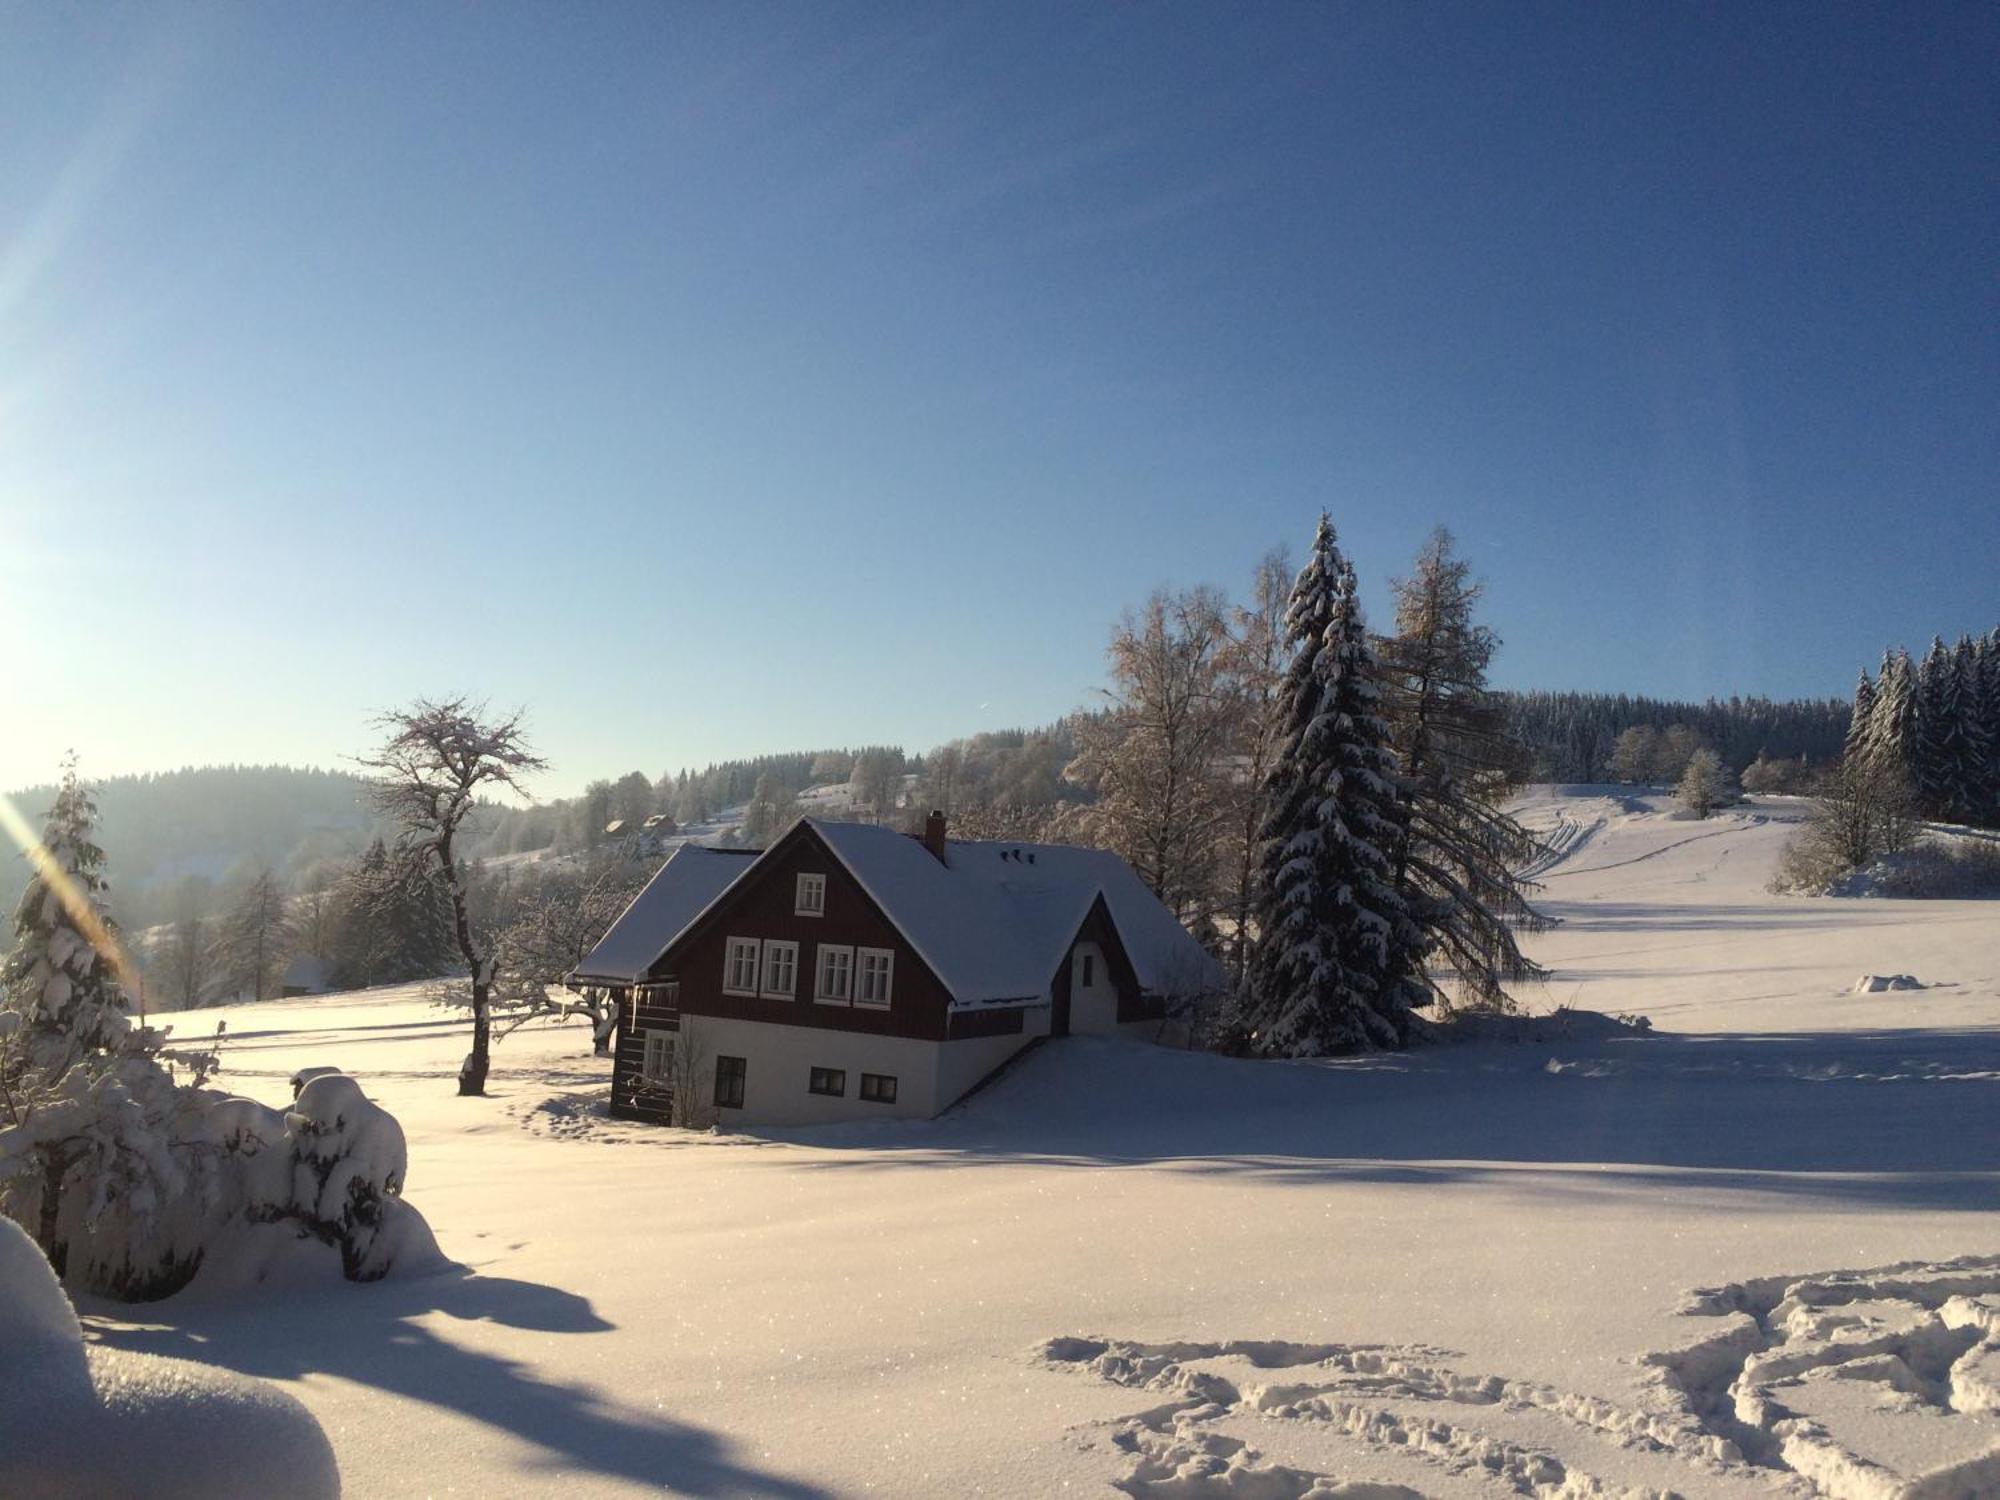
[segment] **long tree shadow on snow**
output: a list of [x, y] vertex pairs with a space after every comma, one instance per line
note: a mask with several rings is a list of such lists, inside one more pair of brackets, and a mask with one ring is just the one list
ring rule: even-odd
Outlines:
[[709, 1431], [662, 1417], [623, 1410], [586, 1386], [544, 1379], [522, 1362], [455, 1342], [417, 1319], [434, 1313], [536, 1333], [579, 1336], [611, 1329], [581, 1296], [529, 1282], [454, 1271], [363, 1286], [339, 1285], [304, 1294], [233, 1303], [175, 1300], [162, 1306], [173, 1326], [108, 1327], [92, 1319], [89, 1330], [104, 1345], [214, 1364], [249, 1375], [286, 1381], [310, 1374], [330, 1375], [456, 1412], [545, 1450], [550, 1474], [576, 1468], [704, 1497], [746, 1497], [750, 1500], [819, 1500], [826, 1492], [811, 1484], [763, 1471], [733, 1458], [729, 1441]]
[[1976, 1211], [2000, 1208], [2000, 1029], [1795, 1035], [1653, 1036], [1492, 1046], [1445, 1046], [1326, 1062], [1257, 1062], [1160, 1049], [1133, 1042], [1072, 1038], [1046, 1045], [942, 1120], [758, 1133], [826, 1151], [826, 1167], [887, 1168], [930, 1160], [955, 1164], [1149, 1165], [1262, 1174], [1295, 1181], [1439, 1181], [1525, 1167], [1566, 1170], [1579, 1194], [1639, 1181], [1651, 1188], [1760, 1191], [1840, 1205]]

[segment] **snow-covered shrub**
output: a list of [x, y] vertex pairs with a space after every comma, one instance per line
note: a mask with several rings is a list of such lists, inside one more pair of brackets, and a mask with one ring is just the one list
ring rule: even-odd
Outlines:
[[1899, 853], [1887, 854], [1827, 884], [1826, 894], [1914, 899], [1976, 899], [2000, 896], [2000, 842], [1940, 836]]
[[1702, 748], [1693, 752], [1676, 787], [1677, 802], [1685, 814], [1696, 819], [1706, 819], [1716, 809], [1739, 800], [1739, 794], [1733, 778], [1713, 750]]
[[141, 1495], [162, 1500], [281, 1494], [299, 1500], [336, 1500], [341, 1490], [337, 1466], [325, 1434], [304, 1407], [274, 1386], [198, 1364], [85, 1345], [75, 1313], [41, 1250], [19, 1226], [0, 1218], [0, 1493], [12, 1500], [77, 1500], [81, 1497]]
[[308, 1081], [284, 1117], [291, 1164], [290, 1196], [281, 1216], [293, 1218], [340, 1251], [344, 1275], [353, 1280], [374, 1280], [387, 1273], [414, 1226], [407, 1221], [415, 1212], [399, 1201], [407, 1169], [407, 1151], [402, 1129], [393, 1116], [367, 1098], [352, 1077], [328, 1073]]

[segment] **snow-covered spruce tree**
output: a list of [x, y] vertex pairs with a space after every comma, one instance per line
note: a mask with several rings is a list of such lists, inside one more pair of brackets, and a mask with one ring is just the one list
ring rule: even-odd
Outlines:
[[1951, 723], [1947, 738], [1952, 796], [1947, 815], [1951, 821], [1976, 825], [1983, 822], [1988, 800], [1992, 747], [1983, 709], [1983, 676], [1978, 648], [1971, 636], [1961, 636], [1952, 650], [1945, 696]]
[[1498, 639], [1472, 616], [1482, 592], [1464, 561], [1454, 555], [1451, 533], [1439, 527], [1427, 541], [1409, 578], [1395, 581], [1397, 633], [1378, 642], [1384, 686], [1383, 710], [1402, 771], [1402, 828], [1392, 851], [1395, 885], [1424, 932], [1432, 964], [1421, 971], [1441, 1007], [1512, 1008], [1506, 986], [1539, 977], [1543, 971], [1522, 953], [1514, 933], [1548, 926], [1530, 902], [1533, 885], [1514, 873], [1542, 850], [1537, 840], [1504, 811], [1503, 802], [1525, 757], [1510, 732], [1506, 710], [1486, 689], [1486, 673]]
[[183, 1283], [198, 1264], [198, 1247], [168, 1245], [152, 1233], [164, 1208], [188, 1186], [183, 1117], [196, 1090], [177, 1088], [168, 1063], [188, 1065], [197, 1084], [213, 1065], [212, 1055], [164, 1052], [162, 1034], [133, 1022], [127, 988], [130, 972], [104, 904], [103, 853], [94, 840], [95, 804], [71, 763], [67, 765], [40, 844], [29, 854], [33, 871], [14, 918], [13, 945], [0, 969], [0, 1209], [27, 1228], [59, 1274], [114, 1296], [162, 1295]]
[[1863, 749], [1877, 768], [1900, 777], [1916, 794], [1915, 779], [1918, 733], [1918, 693], [1915, 668], [1907, 652], [1895, 649], [1886, 652], [1878, 675]]
[[1910, 769], [1920, 811], [1928, 818], [1950, 819], [1959, 800], [1958, 773], [1958, 740], [1961, 733], [1952, 658], [1941, 637], [1936, 636], [1916, 672], [1915, 727]]
[[408, 708], [385, 715], [379, 722], [387, 733], [382, 747], [359, 763], [379, 773], [372, 793], [377, 806], [401, 825], [403, 846], [445, 882], [451, 903], [454, 939], [469, 976], [473, 1029], [472, 1046], [459, 1072], [460, 1095], [483, 1095], [490, 1061], [493, 954], [473, 930], [467, 909], [466, 888], [454, 844], [481, 791], [505, 788], [521, 792], [520, 777], [547, 764], [528, 747], [520, 713], [489, 722], [482, 719], [483, 707], [463, 699], [419, 700]]
[[1842, 753], [1845, 760], [1857, 761], [1866, 757], [1870, 752], [1875, 700], [1875, 686], [1865, 667], [1860, 672], [1853, 700], [1851, 715]]
[[1413, 1009], [1426, 996], [1422, 980], [1423, 935], [1395, 887], [1391, 853], [1401, 836], [1399, 784], [1388, 728], [1378, 713], [1378, 670], [1359, 608], [1353, 571], [1338, 548], [1330, 518], [1322, 515], [1311, 556], [1295, 583], [1286, 619], [1286, 643], [1291, 655], [1277, 701], [1282, 737], [1268, 780], [1258, 924], [1260, 934], [1251, 987], [1238, 1021], [1250, 1047], [1270, 1055], [1308, 1056], [1404, 1045], [1410, 1035]]
[[1981, 810], [1979, 820], [1984, 827], [2000, 828], [2000, 627], [1975, 642], [1975, 655], [1978, 660], [1978, 717], [1987, 750], [1978, 780]]

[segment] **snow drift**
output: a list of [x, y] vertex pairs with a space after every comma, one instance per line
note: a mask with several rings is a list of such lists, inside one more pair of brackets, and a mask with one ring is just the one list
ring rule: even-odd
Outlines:
[[333, 1500], [341, 1491], [333, 1450], [320, 1426], [299, 1402], [268, 1383], [179, 1360], [86, 1346], [73, 1309], [40, 1251], [20, 1226], [0, 1217], [0, 1491], [14, 1500], [84, 1500], [89, 1497], [144, 1494], [157, 1500], [206, 1500], [281, 1494], [304, 1500]]

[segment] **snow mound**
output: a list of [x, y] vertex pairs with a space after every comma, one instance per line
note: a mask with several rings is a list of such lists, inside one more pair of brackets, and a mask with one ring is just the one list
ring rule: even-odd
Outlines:
[[1881, 975], [1869, 974], [1857, 979], [1851, 990], [1855, 994], [1873, 994], [1894, 991], [1913, 991], [1928, 988], [1925, 984], [1908, 974]]
[[70, 1500], [142, 1494], [157, 1500], [213, 1500], [281, 1494], [301, 1500], [337, 1500], [341, 1486], [333, 1452], [321, 1427], [301, 1404], [272, 1385], [189, 1362], [85, 1346], [75, 1313], [38, 1248], [17, 1224], [0, 1217], [0, 1492], [13, 1500]]

